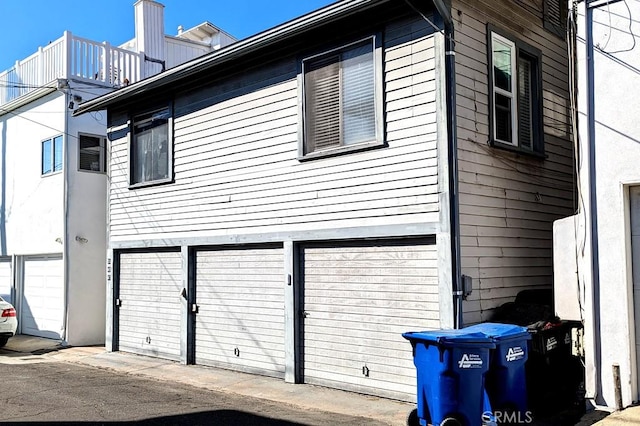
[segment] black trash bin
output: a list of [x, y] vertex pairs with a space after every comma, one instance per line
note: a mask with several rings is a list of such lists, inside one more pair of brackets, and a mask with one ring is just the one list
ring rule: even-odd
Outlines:
[[530, 330], [532, 337], [529, 358], [526, 368], [527, 382], [529, 393], [529, 405], [537, 417], [556, 414], [562, 411], [574, 411], [576, 416], [581, 415], [585, 410], [584, 366], [580, 357], [573, 355], [572, 350], [573, 341], [572, 337], [573, 331], [582, 329], [582, 323], [578, 321], [559, 321], [555, 323], [547, 323], [541, 328]]

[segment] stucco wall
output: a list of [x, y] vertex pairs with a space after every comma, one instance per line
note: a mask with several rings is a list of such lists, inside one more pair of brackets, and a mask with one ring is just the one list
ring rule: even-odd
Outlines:
[[[595, 402], [611, 407], [615, 406], [612, 364], [620, 364], [623, 402], [625, 406], [637, 400], [637, 369], [635, 358], [634, 318], [633, 305], [628, 185], [640, 185], [640, 123], [637, 117], [638, 103], [636, 93], [640, 91], [640, 46], [636, 47], [632, 34], [640, 34], [640, 22], [629, 20], [640, 15], [640, 5], [636, 2], [618, 2], [594, 10], [595, 78], [595, 122], [596, 184], [600, 282], [599, 301], [601, 327], [599, 331], [594, 328], [590, 266], [590, 234], [582, 232], [578, 236], [578, 248], [585, 244], [585, 251], [580, 253], [580, 282], [584, 292], [587, 369], [587, 396], [599, 395]], [[579, 134], [581, 158], [580, 177], [583, 211], [589, 211], [588, 150], [587, 113], [587, 67], [585, 11], [581, 3], [578, 17], [577, 68], [579, 80]], [[601, 364], [596, 366], [596, 355], [599, 349], [601, 356]], [[589, 227], [588, 217], [582, 216], [580, 222]], [[599, 369], [600, 389], [596, 382], [596, 369]]]

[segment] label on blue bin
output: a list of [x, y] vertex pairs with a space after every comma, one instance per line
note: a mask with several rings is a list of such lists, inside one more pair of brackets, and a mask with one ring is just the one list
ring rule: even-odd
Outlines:
[[483, 361], [480, 355], [476, 354], [463, 354], [458, 364], [460, 369], [482, 368], [483, 365]]
[[517, 361], [522, 359], [525, 355], [525, 353], [522, 347], [518, 346], [514, 346], [509, 348], [506, 355], [506, 361], [509, 362]]

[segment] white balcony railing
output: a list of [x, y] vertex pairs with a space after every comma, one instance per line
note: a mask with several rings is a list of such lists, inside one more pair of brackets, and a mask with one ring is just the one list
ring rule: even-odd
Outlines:
[[143, 55], [113, 46], [106, 42], [101, 43], [74, 36], [68, 30], [62, 37], [52, 42], [45, 47], [40, 47], [36, 53], [21, 61], [17, 61], [15, 65], [10, 69], [0, 73], [0, 107], [18, 98], [53, 82], [57, 79], [72, 79], [116, 87], [141, 80], [141, 63], [143, 59]]

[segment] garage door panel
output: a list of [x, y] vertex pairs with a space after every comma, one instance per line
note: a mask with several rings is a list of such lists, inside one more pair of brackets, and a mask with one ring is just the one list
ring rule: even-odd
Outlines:
[[[399, 297], [400, 300], [391, 300], [380, 298], [375, 299], [371, 298], [361, 298], [356, 295], [352, 298], [335, 297], [330, 299], [334, 302], [331, 307], [339, 306], [348, 309], [360, 307], [364, 307], [371, 310], [378, 310], [385, 311], [389, 309], [418, 310], [416, 311], [432, 311], [438, 307], [439, 303], [430, 303], [426, 301], [407, 300], [403, 297]], [[321, 310], [325, 307], [330, 306], [326, 304], [327, 297], [310, 297], [307, 306], [312, 308]]]
[[[305, 273], [306, 278], [311, 282], [324, 285], [324, 288], [341, 288], [347, 283], [355, 289], [363, 289], [370, 288], [370, 284], [385, 284], [389, 286], [389, 291], [396, 289], [405, 289], [404, 285], [423, 287], [421, 285], [417, 285], [415, 277], [411, 276], [341, 276], [338, 282], [335, 276], [329, 275], [319, 275], [309, 276]], [[433, 277], [426, 276], [422, 277], [424, 284], [438, 286], [438, 280], [437, 275]], [[434, 292], [434, 289], [429, 288], [425, 288], [426, 293]]]
[[13, 277], [12, 276], [12, 264], [10, 259], [2, 259], [0, 262], [0, 296], [6, 301], [10, 303], [15, 304], [12, 298]]
[[[325, 319], [321, 328], [314, 328], [313, 324], [305, 325], [305, 329], [312, 332], [319, 332], [326, 327], [342, 328], [347, 333], [352, 332], [360, 333], [368, 331], [372, 327], [370, 323], [364, 323], [360, 321], [349, 321], [341, 319]], [[418, 320], [413, 323], [409, 322], [402, 322], [394, 325], [384, 321], [377, 322], [375, 326], [377, 330], [386, 333], [398, 333], [402, 334], [408, 330], [415, 330], [419, 327], [424, 325], [424, 321]]]
[[[418, 302], [415, 299], [415, 292], [407, 291], [406, 287], [401, 289], [405, 291], [393, 291], [373, 290], [369, 291], [366, 289], [351, 289], [353, 299], [347, 299], [346, 303], [352, 304], [351, 300], [360, 299], [359, 303], [366, 303], [369, 301], [388, 301], [389, 296], [393, 296], [393, 302], [438, 303], [439, 298], [438, 294], [425, 294], [422, 300]], [[344, 288], [340, 289], [325, 289], [307, 292], [304, 297], [311, 303], [317, 303], [321, 304], [328, 299], [335, 300], [340, 300], [344, 295]], [[418, 286], [415, 290], [421, 290]]]
[[[403, 395], [411, 393], [415, 393], [415, 383], [412, 385], [406, 385], [400, 384], [392, 376], [388, 381], [384, 380], [379, 380], [372, 377], [365, 377], [361, 374], [352, 376], [346, 375], [340, 372], [332, 372], [326, 373], [324, 370], [308, 371], [316, 376], [322, 375], [324, 377], [314, 380], [314, 384], [330, 387], [336, 387], [336, 383], [342, 383], [340, 388], [346, 390], [360, 393], [364, 390], [370, 389], [369, 393], [375, 392], [379, 394], [389, 395], [393, 397], [395, 395]], [[348, 381], [343, 379], [348, 377]]]
[[[331, 312], [329, 305], [319, 307], [304, 309], [308, 312], [314, 312], [309, 314], [315, 316], [317, 320], [324, 319], [329, 319], [338, 320], [343, 318], [346, 320], [367, 320], [373, 316], [385, 312], [384, 309], [373, 309], [368, 312], [366, 308], [337, 306]], [[403, 316], [399, 314], [395, 315], [385, 315], [390, 323], [395, 324], [404, 324], [408, 321], [419, 321], [427, 319], [439, 320], [437, 313], [420, 310], [405, 310]], [[376, 319], [373, 323], [386, 323], [386, 319]]]
[[196, 256], [196, 294], [199, 312], [196, 318], [196, 363], [204, 364], [282, 377], [284, 373], [284, 260], [282, 248], [252, 248], [199, 251]]
[[198, 330], [202, 333], [217, 333], [218, 336], [230, 332], [237, 336], [237, 332], [261, 333], [265, 335], [283, 336], [283, 330], [281, 329], [279, 321], [261, 321], [258, 318], [255, 324], [249, 324], [246, 319], [231, 318], [222, 316], [223, 317], [216, 317], [215, 325], [211, 324], [202, 324], [202, 327]]
[[182, 309], [180, 296], [183, 289], [182, 276], [182, 256], [180, 252], [155, 251], [140, 253], [120, 253], [119, 297], [122, 302], [119, 312], [118, 344], [120, 350], [146, 355], [176, 360], [180, 358], [181, 324]]
[[63, 261], [60, 255], [48, 257], [24, 258], [24, 277], [22, 301], [19, 314], [22, 333], [42, 337], [56, 339], [61, 339], [64, 325], [64, 296]]
[[303, 247], [303, 306], [308, 315], [304, 318], [302, 330], [304, 382], [324, 385], [411, 401], [415, 400], [415, 369], [410, 345], [400, 334], [411, 329], [427, 330], [439, 327], [439, 293], [436, 249], [432, 242], [420, 241], [384, 242], [358, 245]]

